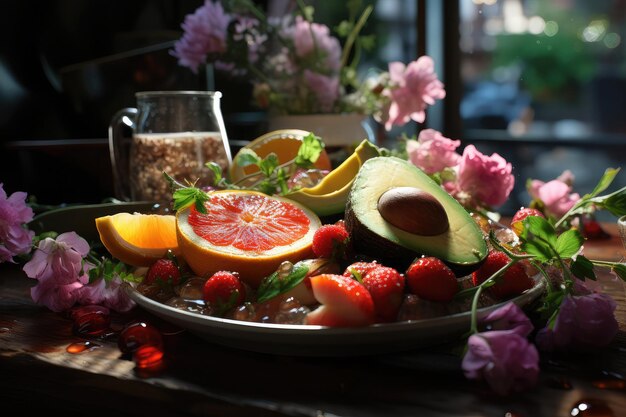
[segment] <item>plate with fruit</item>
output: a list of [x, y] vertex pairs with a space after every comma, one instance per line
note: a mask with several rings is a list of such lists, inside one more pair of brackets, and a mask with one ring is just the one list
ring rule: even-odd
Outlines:
[[[340, 356], [405, 351], [457, 340], [470, 329], [471, 297], [461, 297], [508, 262], [505, 254], [488, 246], [485, 229], [452, 197], [422, 171], [403, 159], [378, 155], [376, 148], [364, 141], [347, 160], [315, 184], [274, 195], [246, 187], [228, 187], [206, 191], [172, 181], [175, 214], [161, 215], [124, 212], [95, 219], [101, 241], [112, 256], [131, 266], [137, 282], [125, 284], [127, 293], [140, 307], [211, 342], [249, 351], [302, 356]], [[503, 277], [478, 297], [478, 318], [511, 300], [522, 307], [536, 300], [543, 291], [542, 281], [528, 273], [521, 263], [507, 269]], [[505, 228], [498, 231], [513, 236], [514, 232]], [[259, 173], [243, 173], [248, 180]]]

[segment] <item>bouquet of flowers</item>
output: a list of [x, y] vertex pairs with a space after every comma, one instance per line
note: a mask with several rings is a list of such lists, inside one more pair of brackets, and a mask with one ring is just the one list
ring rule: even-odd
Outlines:
[[334, 36], [328, 26], [313, 21], [314, 9], [298, 1], [300, 8], [291, 14], [277, 18], [268, 17], [249, 0], [217, 2], [207, 1], [192, 14], [187, 15], [182, 26], [184, 33], [171, 52], [179, 60], [179, 64], [197, 72], [202, 64], [209, 62], [217, 69], [250, 80], [253, 85], [253, 95], [258, 106], [277, 114], [356, 113], [374, 116], [388, 131], [395, 125], [403, 125], [411, 120], [424, 123], [426, 107], [445, 97], [445, 91], [434, 70], [434, 62], [429, 56], [423, 56], [408, 64], [392, 61], [387, 72], [378, 72], [364, 80], [359, 79], [357, 67], [361, 51], [370, 48], [375, 40], [371, 36], [359, 35], [372, 11], [372, 5], [361, 11], [361, 1], [348, 1], [349, 18], [339, 25]]

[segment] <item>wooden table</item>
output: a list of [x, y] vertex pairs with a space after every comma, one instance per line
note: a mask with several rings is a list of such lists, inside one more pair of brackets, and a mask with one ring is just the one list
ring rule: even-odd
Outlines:
[[[3, 410], [16, 409], [23, 415], [58, 412], [62, 416], [161, 416], [468, 416], [571, 416], [572, 408], [585, 401], [591, 408], [579, 416], [626, 416], [626, 299], [623, 283], [607, 273], [600, 273], [599, 280], [604, 288], [618, 303], [617, 316], [621, 329], [610, 346], [595, 352], [542, 355], [540, 380], [536, 388], [522, 394], [499, 398], [482, 383], [464, 379], [460, 365], [461, 359], [450, 345], [392, 355], [338, 358], [307, 358], [253, 353], [214, 345], [160, 321], [137, 308], [127, 315], [116, 316], [113, 325], [120, 328], [134, 318], [143, 318], [157, 325], [165, 333], [166, 359], [164, 370], [144, 374], [118, 350], [115, 340], [93, 340], [99, 347], [76, 354], [67, 353], [67, 347], [73, 343], [84, 343], [89, 340], [73, 335], [70, 320], [33, 303], [28, 292], [34, 281], [25, 276], [18, 265], [2, 264], [0, 268], [0, 400]], [[625, 253], [611, 224], [607, 226], [613, 237], [609, 240], [585, 243], [588, 257], [619, 260]]]

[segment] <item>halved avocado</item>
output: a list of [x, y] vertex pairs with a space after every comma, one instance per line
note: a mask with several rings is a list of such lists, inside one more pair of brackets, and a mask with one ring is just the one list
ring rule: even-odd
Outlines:
[[437, 257], [450, 266], [457, 276], [463, 276], [477, 269], [487, 256], [488, 248], [482, 232], [465, 208], [426, 174], [409, 162], [395, 157], [376, 157], [366, 161], [362, 166], [352, 186], [348, 199], [345, 215], [346, 227], [351, 235], [354, 248], [357, 252], [376, 258], [389, 265], [405, 270], [415, 258], [423, 255]]

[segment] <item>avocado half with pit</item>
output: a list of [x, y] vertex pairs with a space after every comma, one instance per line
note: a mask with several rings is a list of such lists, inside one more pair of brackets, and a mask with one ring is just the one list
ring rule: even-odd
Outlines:
[[345, 211], [345, 225], [350, 233], [354, 249], [359, 253], [373, 257], [390, 266], [406, 270], [413, 260], [421, 255], [437, 257], [446, 263], [459, 277], [470, 273], [479, 267], [488, 254], [487, 243], [481, 230], [463, 206], [420, 169], [409, 162], [395, 157], [376, 157], [366, 161], [362, 166], [352, 185]]

